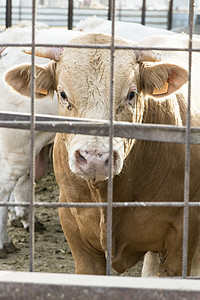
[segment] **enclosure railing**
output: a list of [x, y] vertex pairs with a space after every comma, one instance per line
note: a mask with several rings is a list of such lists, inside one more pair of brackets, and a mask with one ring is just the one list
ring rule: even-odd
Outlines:
[[[31, 131], [31, 156], [32, 160], [31, 169], [31, 181], [32, 185], [31, 192], [31, 200], [30, 204], [24, 203], [4, 203], [0, 202], [0, 206], [30, 206], [30, 272], [34, 271], [34, 207], [107, 207], [107, 275], [111, 274], [112, 233], [112, 207], [183, 207], [184, 213], [183, 220], [184, 224], [183, 239], [183, 258], [182, 279], [190, 278], [187, 275], [187, 258], [188, 236], [188, 217], [189, 207], [200, 207], [200, 202], [189, 202], [190, 163], [190, 144], [200, 144], [200, 127], [191, 128], [190, 120], [191, 116], [190, 109], [192, 81], [191, 83], [192, 61], [192, 53], [196, 51], [200, 52], [200, 49], [193, 49], [192, 45], [194, 18], [194, 1], [190, 0], [189, 35], [189, 44], [188, 48], [163, 48], [141, 47], [137, 49], [147, 49], [171, 51], [187, 51], [189, 54], [188, 66], [189, 64], [188, 91], [188, 106], [186, 126], [177, 127], [179, 126], [144, 124], [132, 124], [125, 122], [118, 122], [113, 120], [113, 103], [114, 65], [114, 56], [115, 50], [126, 49], [136, 49], [135, 47], [116, 46], [114, 42], [115, 26], [115, 0], [110, 1], [110, 8], [112, 24], [112, 38], [110, 46], [100, 45], [68, 45], [64, 44], [52, 45], [59, 47], [82, 48], [89, 48], [110, 49], [111, 64], [110, 67], [111, 72], [110, 91], [110, 117], [109, 121], [71, 118], [55, 116], [35, 115], [35, 108], [34, 89], [35, 83], [35, 71], [34, 67], [35, 61], [34, 55], [35, 51], [35, 46], [45, 46], [40, 44], [35, 44], [35, 21], [36, 17], [35, 6], [36, 8], [35, 0], [32, 0], [32, 44], [15, 44], [13, 43], [1, 44], [1, 46], [12, 46], [16, 47], [27, 46], [32, 46], [32, 75], [31, 114], [11, 114], [0, 112], [0, 127], [24, 129]], [[150, 141], [169, 142], [181, 143], [186, 145], [185, 166], [184, 198], [184, 202], [117, 202], [113, 202], [113, 187], [112, 164], [110, 159], [108, 186], [108, 197], [107, 203], [51, 203], [35, 202], [34, 189], [34, 136], [35, 130], [47, 131], [98, 135], [110, 137], [110, 157], [112, 157], [113, 139], [114, 136], [124, 137]]]
[[[80, 19], [94, 14], [100, 17], [106, 18], [111, 21], [111, 0], [108, 1], [108, 6], [107, 17], [106, 14], [105, 9], [100, 9], [80, 8], [74, 7], [74, 0], [67, 0], [66, 5], [68, 2], [68, 7], [59, 10], [58, 7], [46, 7], [42, 8], [42, 6], [38, 7], [39, 21], [50, 22], [52, 26], [68, 26], [68, 29], [72, 29], [80, 20]], [[116, 18], [119, 20], [126, 21], [124, 20], [140, 23], [144, 25], [150, 24], [164, 27], [167, 29], [172, 29], [173, 4], [173, 0], [169, 0], [169, 6], [168, 10], [148, 11], [146, 5], [146, 0], [143, 0], [142, 5], [142, 14], [139, 9], [137, 10], [132, 10], [117, 8], [116, 11]], [[5, 12], [6, 16], [6, 29], [23, 19], [31, 19], [31, 7], [20, 6], [12, 6], [12, 0], [7, 0]], [[57, 21], [53, 16], [56, 13], [61, 15]], [[160, 18], [157, 17], [160, 15]]]

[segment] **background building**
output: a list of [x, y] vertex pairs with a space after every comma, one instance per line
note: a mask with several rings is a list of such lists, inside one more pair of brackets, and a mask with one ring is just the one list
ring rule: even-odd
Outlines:
[[[74, 0], [74, 6], [76, 7], [93, 6], [100, 4], [99, 7], [100, 8], [104, 6], [108, 6], [108, 0]], [[126, 8], [141, 8], [142, 4], [142, 0], [116, 0], [116, 5], [117, 7]], [[159, 10], [160, 9], [165, 9], [169, 6], [169, 1], [167, 0], [146, 0], [146, 4], [147, 8]], [[68, 0], [37, 0], [37, 4], [40, 5], [62, 7], [67, 7], [68, 5]], [[174, 9], [188, 9], [189, 5], [189, 0], [174, 0], [173, 5]], [[32, 2], [31, 0], [12, 0], [12, 4], [14, 5], [21, 6], [19, 5], [26, 6], [31, 6]], [[196, 8], [200, 7], [200, 0], [195, 0], [195, 6]], [[6, 0], [1, 0], [1, 5], [6, 5]]]
[[[189, 4], [189, 0], [173, 0], [173, 11], [172, 22], [169, 28], [168, 23], [168, 16], [169, 0], [146, 0], [146, 12], [145, 25], [150, 26], [167, 29], [172, 28], [188, 26]], [[50, 26], [67, 26], [68, 22], [68, 0], [36, 0], [37, 6], [37, 21], [45, 23]], [[95, 15], [106, 20], [108, 16], [108, 0], [74, 0], [73, 21], [73, 28], [82, 20]], [[141, 9], [143, 1], [141, 0], [116, 0], [116, 20], [121, 21], [126, 21], [138, 23], [141, 23]], [[32, 0], [12, 0], [12, 24], [14, 25], [23, 20], [31, 21], [32, 15]], [[6, 0], [0, 0], [0, 26], [5, 25], [6, 5]], [[195, 0], [195, 19], [194, 17], [195, 24], [200, 24], [200, 0]]]

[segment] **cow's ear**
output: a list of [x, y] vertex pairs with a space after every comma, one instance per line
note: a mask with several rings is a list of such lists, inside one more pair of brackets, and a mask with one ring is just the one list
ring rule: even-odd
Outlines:
[[154, 97], [158, 98], [165, 97], [169, 95], [179, 89], [182, 85], [186, 83], [188, 78], [188, 74], [186, 70], [183, 68], [179, 66], [172, 64], [162, 63], [164, 64], [148, 65], [144, 65], [141, 70], [141, 89], [145, 95], [148, 94]]
[[[22, 95], [30, 97], [31, 93], [31, 65], [22, 65], [8, 71], [5, 76], [5, 81], [16, 91]], [[53, 71], [52, 64], [49, 64], [42, 67], [36, 65], [35, 68], [35, 90], [36, 98], [40, 98], [45, 96], [54, 91], [54, 76]]]

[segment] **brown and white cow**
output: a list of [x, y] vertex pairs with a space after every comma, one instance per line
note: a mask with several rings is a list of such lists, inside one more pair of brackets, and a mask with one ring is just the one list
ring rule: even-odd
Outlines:
[[[163, 52], [163, 62], [158, 62], [160, 56], [152, 51], [117, 50], [115, 54], [114, 73], [114, 119], [118, 121], [126, 121], [136, 123], [145, 123], [185, 125], [186, 121], [187, 101], [187, 53], [182, 52], [176, 53]], [[38, 55], [51, 57], [54, 61], [45, 67], [36, 66], [36, 89], [50, 93], [56, 90], [58, 94], [59, 114], [72, 117], [91, 118], [107, 120], [109, 116], [110, 78], [110, 51], [105, 49], [82, 49], [67, 48], [63, 49], [47, 49]], [[183, 201], [184, 187], [184, 175], [185, 145], [177, 144], [143, 141], [121, 138], [113, 138], [113, 158], [114, 187], [113, 198], [114, 202], [135, 201]], [[113, 249], [112, 266], [117, 272], [121, 273], [136, 264], [147, 251], [163, 253], [163, 258], [158, 271], [162, 275], [181, 275], [182, 263], [182, 248], [183, 208], [141, 207], [135, 208], [113, 208]], [[104, 137], [57, 133], [54, 149], [54, 168], [60, 191], [60, 202], [105, 202], [107, 198], [107, 184], [109, 159], [109, 138]], [[77, 273], [92, 274], [105, 274], [106, 266], [106, 208], [61, 208], [59, 211], [62, 227], [73, 254]], [[30, 66], [24, 65], [8, 72], [5, 79], [18, 92], [26, 95], [30, 94]], [[199, 202], [200, 190], [200, 152], [198, 146], [191, 146], [191, 169], [190, 200]], [[199, 236], [199, 208], [190, 208], [189, 219], [188, 274], [190, 274], [192, 260], [196, 250]], [[193, 84], [192, 101], [193, 105], [191, 122], [193, 126], [200, 126], [198, 103], [199, 92], [198, 73], [199, 59], [195, 53], [193, 68]], [[177, 36], [173, 42], [171, 37], [160, 37], [147, 39], [140, 45], [147, 46], [175, 46], [175, 42], [180, 46], [187, 46], [186, 38]], [[110, 36], [102, 34], [87, 34], [71, 40], [72, 44], [110, 44]], [[114, 42], [118, 45], [130, 45], [127, 41], [117, 38]]]

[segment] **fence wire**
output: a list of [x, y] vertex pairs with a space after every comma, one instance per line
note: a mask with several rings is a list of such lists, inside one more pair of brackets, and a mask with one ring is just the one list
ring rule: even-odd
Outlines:
[[34, 260], [35, 238], [34, 231], [35, 233], [34, 218], [34, 214], [35, 192], [34, 186], [35, 180], [35, 33], [36, 11], [36, 1], [32, 0], [32, 51], [31, 60], [32, 64], [31, 73], [31, 124], [30, 129], [31, 147], [30, 151], [31, 155], [31, 162], [30, 177], [31, 187], [30, 196], [31, 194], [30, 201], [30, 211], [29, 220], [30, 226], [29, 224], [30, 230], [30, 249], [29, 247], [30, 259], [29, 268], [30, 272], [34, 271]]
[[[30, 204], [26, 203], [6, 203], [1, 202], [0, 206], [13, 206], [25, 207], [29, 206], [30, 210], [30, 261], [29, 268], [30, 272], [34, 271], [34, 208], [37, 207], [103, 207], [107, 208], [107, 275], [111, 275], [112, 239], [112, 211], [114, 207], [144, 207], [148, 210], [148, 207], [183, 207], [184, 211], [183, 222], [183, 243], [182, 278], [187, 278], [188, 227], [188, 223], [189, 207], [200, 207], [200, 202], [189, 202], [190, 166], [190, 144], [200, 144], [200, 127], [191, 128], [190, 120], [191, 118], [191, 93], [192, 85], [191, 81], [192, 65], [192, 52], [200, 52], [200, 49], [194, 49], [192, 44], [193, 38], [194, 14], [194, 0], [190, 0], [189, 17], [189, 44], [188, 48], [178, 48], [139, 47], [115, 46], [114, 42], [115, 30], [115, 0], [108, 1], [111, 3], [112, 37], [110, 46], [94, 45], [68, 45], [64, 44], [52, 45], [58, 47], [110, 49], [111, 64], [110, 67], [111, 78], [110, 85], [110, 117], [109, 121], [83, 119], [35, 115], [35, 47], [44, 46], [44, 44], [35, 44], [35, 37], [36, 0], [32, 0], [32, 43], [16, 44], [13, 43], [1, 44], [2, 47], [27, 47], [31, 46], [32, 50], [31, 95], [31, 114], [16, 114], [0, 113], [0, 127], [17, 128], [30, 130], [31, 140], [31, 170], [30, 174], [31, 186], [31, 199]], [[93, 134], [105, 136], [109, 136], [110, 156], [112, 158], [113, 146], [113, 137], [116, 136], [132, 138], [144, 140], [167, 142], [181, 143], [186, 145], [185, 164], [184, 197], [184, 202], [162, 202], [161, 198], [159, 202], [113, 202], [113, 178], [112, 161], [109, 159], [109, 173], [107, 197], [107, 203], [43, 203], [35, 202], [34, 184], [35, 180], [35, 138], [34, 140], [35, 130], [58, 132], [89, 134]], [[188, 102], [187, 121], [186, 126], [181, 126], [146, 124], [128, 124], [125, 122], [117, 122], [113, 120], [113, 100], [114, 78], [114, 52], [121, 49], [138, 49], [145, 50], [150, 49], [154, 50], [177, 51], [186, 51], [189, 53], [188, 66]], [[49, 44], [45, 46], [53, 46]]]

